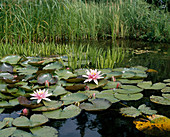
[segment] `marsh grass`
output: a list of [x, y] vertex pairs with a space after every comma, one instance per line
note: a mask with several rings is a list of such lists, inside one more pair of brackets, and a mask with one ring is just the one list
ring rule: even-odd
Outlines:
[[[45, 43], [33, 44], [13, 44], [12, 46], [9, 44], [2, 44], [1, 42], [0, 47], [0, 57], [3, 57], [7, 55], [16, 54], [23, 56], [39, 56], [43, 57], [58, 56], [66, 56], [68, 59], [68, 66], [72, 68], [73, 69], [85, 67], [102, 68], [113, 68], [117, 63], [121, 63], [124, 58], [125, 52], [125, 50], [121, 47], [117, 47], [113, 46], [109, 48], [106, 50], [103, 48], [96, 47], [92, 47], [88, 45], [86, 46], [82, 46], [84, 45], [77, 46], [73, 44], [59, 44], [57, 45], [53, 43], [49, 43], [43, 44]], [[64, 63], [63, 60], [62, 63]]]
[[110, 0], [107, 2], [97, 2], [91, 1], [87, 3], [80, 0], [13, 0], [1, 0], [0, 5], [0, 38], [1, 42], [10, 43], [19, 43], [42, 42], [53, 42], [65, 40], [101, 39], [106, 39], [110, 38], [114, 39], [119, 38], [127, 38], [140, 39], [152, 41], [158, 41], [167, 42], [169, 39], [169, 13], [165, 11], [162, 11], [158, 8], [153, 7], [145, 2], [144, 0]]

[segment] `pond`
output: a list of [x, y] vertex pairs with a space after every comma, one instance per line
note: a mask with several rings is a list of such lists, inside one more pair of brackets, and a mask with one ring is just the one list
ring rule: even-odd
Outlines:
[[[20, 58], [20, 56], [10, 57], [12, 56], [5, 57], [1, 59], [1, 64], [0, 68], [1, 72], [1, 77], [0, 112], [0, 122], [6, 117], [12, 117], [16, 119], [12, 122], [13, 127], [10, 125], [1, 127], [2, 123], [0, 123], [0, 129], [8, 129], [8, 126], [12, 128], [16, 127], [21, 130], [31, 133], [38, 136], [45, 136], [45, 134], [41, 135], [32, 127], [44, 124], [46, 126], [52, 127], [58, 130], [58, 137], [65, 137], [128, 137], [132, 136], [143, 137], [150, 137], [158, 135], [166, 136], [166, 137], [170, 136], [170, 130], [168, 126], [170, 114], [169, 105], [169, 89], [168, 85], [170, 76], [169, 72], [170, 68], [170, 46], [164, 44], [148, 43], [132, 41], [125, 41], [119, 40], [115, 42], [111, 41], [106, 41], [96, 42], [92, 41], [78, 42], [71, 42], [78, 47], [82, 45], [88, 45], [96, 50], [96, 48], [101, 48], [105, 51], [107, 51], [106, 56], [108, 55], [108, 47], [114, 47], [115, 49], [119, 47], [124, 49], [123, 54], [119, 55], [123, 57], [118, 57], [113, 64], [114, 69], [105, 68], [107, 60], [105, 60], [103, 65], [98, 66], [105, 79], [106, 80], [98, 79], [98, 87], [93, 81], [85, 85], [82, 80], [86, 80], [78, 74], [86, 74], [85, 69], [78, 69], [79, 63], [75, 66], [75, 65], [71, 63], [77, 71], [64, 67], [64, 71], [59, 69], [63, 68], [62, 64], [69, 65], [66, 62], [73, 59], [68, 53], [68, 59], [66, 56], [62, 56], [65, 62], [61, 64], [53, 61], [54, 58], [60, 61], [61, 57], [38, 58]], [[51, 102], [50, 106], [47, 102], [43, 101], [37, 106], [36, 100], [27, 101], [34, 90], [43, 88], [49, 89], [49, 92], [54, 94], [49, 98], [52, 100], [62, 100], [64, 105], [57, 101], [58, 108], [54, 107]], [[162, 132], [150, 129], [142, 132], [137, 129], [137, 125], [140, 129], [139, 122], [146, 122], [150, 118], [152, 122], [156, 122], [154, 120], [155, 113], [165, 116], [165, 127]], [[16, 120], [20, 115], [23, 108], [28, 108], [30, 112], [28, 118], [32, 117], [31, 114], [36, 114], [44, 119], [44, 123], [40, 121], [36, 122], [33, 119], [31, 125], [26, 124]], [[67, 110], [72, 109], [76, 112], [67, 112], [67, 114], [60, 115], [56, 111], [54, 115], [47, 112], [40, 112], [43, 110], [38, 110], [43, 103], [45, 105], [43, 109], [55, 111], [61, 109], [71, 107]], [[162, 96], [161, 90], [168, 87], [167, 91], [163, 92], [168, 101], [163, 103], [157, 99], [156, 102], [150, 100], [150, 96]], [[87, 99], [92, 102], [100, 105], [99, 109], [96, 107], [90, 108], [87, 107]], [[137, 99], [127, 99], [131, 93], [135, 93]], [[21, 134], [19, 131], [14, 133], [15, 128], [11, 133], [9, 136], [16, 136]], [[75, 78], [81, 84], [77, 86], [73, 85], [70, 81], [74, 82]], [[122, 97], [120, 93], [128, 92], [127, 97]], [[111, 92], [115, 97], [108, 101], [108, 100]], [[70, 92], [75, 95], [72, 100], [67, 96], [71, 96]], [[17, 104], [15, 98], [21, 96], [19, 100], [19, 104]], [[4, 73], [3, 67], [7, 68], [9, 72]], [[26, 137], [33, 135], [23, 133]], [[160, 84], [154, 87], [153, 83]], [[116, 77], [116, 82], [113, 78], [112, 75]], [[0, 130], [0, 133], [5, 133], [5, 131]], [[118, 54], [112, 51], [116, 57]], [[139, 80], [139, 82], [133, 81], [133, 79]], [[43, 116], [45, 115], [48, 119], [47, 121]], [[50, 129], [44, 131], [52, 132]], [[132, 86], [132, 83], [139, 86]], [[59, 90], [65, 93], [58, 93]], [[20, 65], [15, 65], [20, 61]], [[104, 89], [106, 93], [101, 93]], [[12, 97], [13, 102], [9, 102]], [[80, 52], [78, 55], [85, 54]], [[152, 84], [148, 82], [145, 81], [152, 81]], [[106, 57], [105, 59], [110, 59], [110, 57]], [[16, 103], [17, 107], [12, 105]], [[123, 85], [129, 85], [132, 87], [125, 86]], [[118, 52], [122, 52], [122, 50], [118, 50]], [[97, 63], [97, 59], [93, 61]], [[87, 65], [83, 65], [89, 69]], [[135, 91], [131, 89], [135, 87]], [[29, 128], [33, 128], [30, 132]], [[102, 53], [101, 56], [106, 55]], [[76, 104], [74, 106], [69, 104]], [[129, 108], [127, 109], [120, 109], [122, 108]], [[91, 62], [89, 65], [93, 65]], [[8, 103], [3, 101], [9, 101]], [[104, 108], [108, 105], [108, 108]], [[4, 104], [5, 111], [3, 108]], [[138, 118], [143, 118], [142, 120]]]

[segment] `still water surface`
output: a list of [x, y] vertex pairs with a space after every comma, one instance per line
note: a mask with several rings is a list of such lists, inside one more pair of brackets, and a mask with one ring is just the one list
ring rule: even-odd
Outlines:
[[[55, 127], [59, 130], [59, 137], [133, 137], [131, 136], [138, 137], [152, 137], [141, 132], [136, 129], [133, 123], [134, 118], [130, 118], [124, 117], [119, 114], [119, 108], [124, 107], [118, 103], [116, 103], [111, 106], [111, 109], [100, 112], [94, 113], [89, 113], [84, 111], [78, 116], [71, 119], [63, 120], [53, 120], [48, 124]], [[115, 42], [109, 41], [104, 41], [98, 42], [90, 41], [90, 42], [76, 43], [78, 46], [81, 45], [99, 46], [107, 49], [108, 46], [121, 46], [128, 50], [129, 52], [128, 56], [126, 56], [121, 64], [116, 64], [116, 67], [127, 67], [139, 65], [147, 67], [151, 69], [154, 69], [158, 71], [158, 73], [150, 73], [145, 81], [150, 80], [154, 82], [161, 82], [165, 79], [170, 78], [170, 45], [161, 44], [149, 43], [129, 41], [119, 41]], [[164, 115], [170, 118], [169, 108], [165, 106], [164, 108], [160, 105], [156, 105], [150, 102], [148, 97], [153, 94], [143, 91], [144, 98], [138, 101], [121, 102], [130, 106], [138, 107], [139, 105], [143, 103], [152, 108], [157, 110], [159, 115], [160, 114]]]

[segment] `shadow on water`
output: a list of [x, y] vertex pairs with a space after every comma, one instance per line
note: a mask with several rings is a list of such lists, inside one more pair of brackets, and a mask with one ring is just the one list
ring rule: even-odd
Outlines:
[[[144, 134], [136, 129], [133, 123], [134, 118], [122, 117], [118, 110], [123, 106], [118, 103], [112, 105], [111, 109], [100, 112], [91, 113], [83, 111], [81, 114], [74, 118], [65, 120], [58, 121], [58, 120], [52, 122], [49, 124], [55, 127], [59, 130], [59, 137], [132, 137], [130, 136], [139, 137], [152, 137], [154, 136]], [[147, 81], [151, 80], [153, 82], [160, 82], [164, 79], [170, 78], [169, 69], [170, 71], [170, 47], [169, 45], [153, 43], [147, 43], [135, 41], [125, 41], [119, 40], [115, 42], [109, 41], [104, 41], [96, 42], [92, 41], [78, 42], [72, 42], [78, 46], [83, 45], [88, 45], [98, 47], [106, 48], [114, 46], [125, 47], [123, 48], [128, 49], [129, 54], [125, 57], [123, 62], [121, 64], [117, 64], [116, 67], [126, 67], [135, 66], [139, 65], [147, 67], [150, 69], [155, 69], [159, 73], [149, 73], [148, 76]], [[138, 101], [124, 102], [123, 103], [129, 105], [127, 106], [132, 106], [137, 107], [143, 103], [152, 108], [157, 110], [159, 115], [160, 114], [164, 115], [170, 118], [168, 106], [161, 107], [163, 106], [150, 102], [149, 98], [152, 94], [152, 92], [149, 93], [143, 90], [144, 94], [144, 98]]]

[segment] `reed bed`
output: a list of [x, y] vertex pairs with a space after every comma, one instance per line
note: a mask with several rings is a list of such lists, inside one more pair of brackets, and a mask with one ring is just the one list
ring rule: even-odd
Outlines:
[[169, 35], [170, 27], [168, 19], [169, 17], [169, 12], [160, 9], [150, 5], [143, 0], [110, 0], [107, 2], [93, 2], [95, 1], [88, 2], [84, 2], [80, 0], [1, 0], [0, 5], [0, 38], [1, 42], [9, 43], [14, 44], [12, 43], [51, 42], [56, 42], [64, 40], [70, 40], [99, 39], [106, 39], [110, 38], [114, 39], [119, 38], [124, 38], [141, 39], [151, 41], [169, 42]]
[[[126, 50], [122, 47], [114, 46], [111, 47], [106, 50], [104, 48], [94, 47], [88, 46], [90, 45], [85, 46], [81, 45], [79, 46], [72, 44], [59, 44], [57, 45], [53, 43], [49, 43], [43, 44], [45, 43], [33, 44], [23, 44], [17, 45], [19, 44], [13, 44], [12, 46], [9, 44], [2, 44], [1, 42], [0, 47], [0, 58], [5, 56], [8, 55], [15, 54], [23, 56], [30, 56], [49, 57], [49, 56], [62, 57], [69, 61], [68, 62], [68, 66], [72, 68], [73, 69], [85, 67], [102, 68], [114, 68], [116, 64], [120, 63], [123, 61], [125, 54]], [[61, 60], [64, 64], [64, 60], [65, 59]]]

